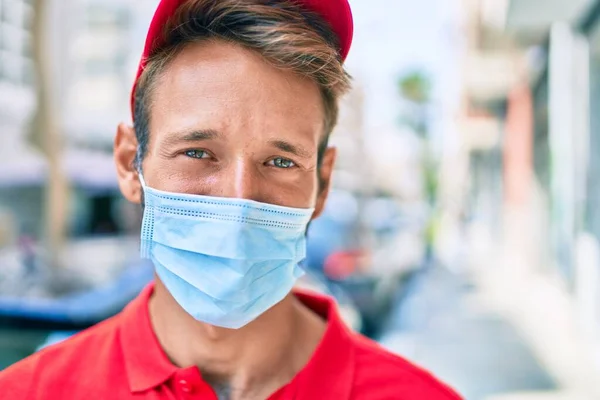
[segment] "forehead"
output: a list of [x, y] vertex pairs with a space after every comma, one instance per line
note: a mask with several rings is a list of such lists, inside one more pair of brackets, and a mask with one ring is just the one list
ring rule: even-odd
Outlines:
[[179, 131], [207, 126], [198, 126], [209, 124], [211, 129], [223, 130], [243, 128], [250, 132], [259, 131], [272, 134], [301, 131], [306, 134], [320, 136], [323, 130], [324, 114], [322, 98], [317, 83], [296, 73], [277, 68], [270, 64], [259, 54], [235, 44], [222, 41], [208, 41], [186, 45], [165, 69], [156, 82], [150, 110], [150, 125], [152, 131]]

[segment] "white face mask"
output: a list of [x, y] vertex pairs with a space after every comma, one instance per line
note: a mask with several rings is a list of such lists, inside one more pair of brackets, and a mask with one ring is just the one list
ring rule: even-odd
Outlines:
[[299, 264], [306, 255], [305, 230], [314, 210], [290, 208], [241, 199], [225, 198], [164, 192], [146, 186], [140, 173], [140, 178], [144, 191], [145, 205], [141, 236], [141, 256], [152, 260], [159, 278], [182, 308], [196, 319], [212, 325], [236, 329], [248, 324], [285, 297], [303, 272]]

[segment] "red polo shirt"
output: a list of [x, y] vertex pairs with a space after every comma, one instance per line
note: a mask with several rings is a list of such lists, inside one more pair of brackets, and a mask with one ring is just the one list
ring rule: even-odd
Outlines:
[[[47, 348], [12, 366], [0, 373], [0, 397], [5, 400], [52, 399], [180, 399], [217, 400], [215, 393], [203, 379], [197, 368], [178, 368], [171, 364], [157, 341], [151, 326], [148, 309], [148, 301], [153, 289], [151, 284], [118, 315], [63, 342]], [[347, 329], [338, 314], [333, 300], [312, 294], [296, 293], [297, 297], [306, 305], [327, 320], [327, 327], [323, 338], [309, 362], [292, 381], [271, 396], [269, 400], [300, 399], [310, 400], [353, 399], [455, 400], [461, 397], [429, 374], [401, 358], [386, 351], [375, 343]]]

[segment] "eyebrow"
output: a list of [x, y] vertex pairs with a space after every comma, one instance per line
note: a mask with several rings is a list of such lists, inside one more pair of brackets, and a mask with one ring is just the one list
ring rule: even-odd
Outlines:
[[[199, 130], [196, 130], [180, 132], [176, 132], [167, 134], [164, 140], [167, 145], [174, 145], [183, 142], [195, 142], [216, 139], [223, 137], [221, 133], [212, 129], [203, 129]], [[303, 147], [296, 145], [284, 140], [275, 139], [268, 142], [271, 145], [285, 152], [304, 158], [309, 158], [314, 154]]]
[[194, 142], [214, 139], [218, 138], [222, 136], [220, 132], [210, 129], [204, 130], [196, 130], [180, 132], [176, 132], [167, 134], [164, 140], [166, 144], [170, 145], [177, 144], [183, 142]]
[[283, 140], [270, 140], [269, 144], [285, 152], [304, 158], [310, 158], [312, 155], [312, 153], [304, 148]]

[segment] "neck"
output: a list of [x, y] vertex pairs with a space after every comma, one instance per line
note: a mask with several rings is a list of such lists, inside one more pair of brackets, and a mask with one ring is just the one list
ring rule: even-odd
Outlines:
[[303, 305], [291, 294], [248, 325], [236, 330], [217, 327], [196, 321], [179, 306], [157, 277], [154, 292], [150, 300], [150, 313], [152, 324], [158, 339], [165, 352], [176, 366], [183, 368], [197, 366], [205, 379], [214, 386], [228, 386], [232, 391], [248, 393], [257, 387], [266, 388], [272, 392], [289, 381], [307, 363], [318, 344], [325, 330], [325, 323]]

